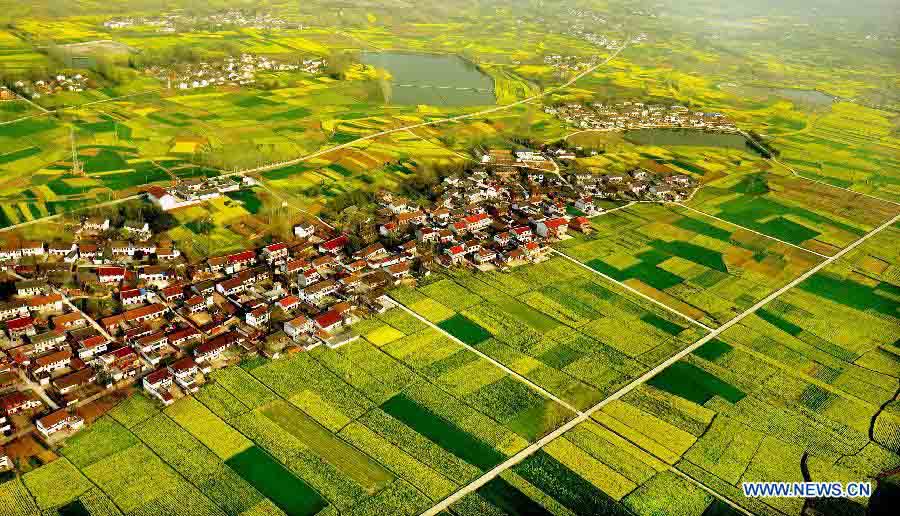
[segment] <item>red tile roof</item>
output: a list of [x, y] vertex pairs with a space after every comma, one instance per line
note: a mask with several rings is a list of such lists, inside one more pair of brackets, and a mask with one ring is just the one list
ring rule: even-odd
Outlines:
[[250, 250], [242, 252], [233, 254], [228, 256], [227, 259], [229, 263], [235, 263], [249, 261], [254, 259], [256, 255], [254, 251]]
[[342, 319], [341, 314], [334, 310], [330, 310], [320, 315], [315, 317], [315, 321], [319, 327], [324, 329], [329, 327], [341, 321]]
[[28, 327], [29, 326], [33, 325], [33, 321], [31, 317], [25, 316], [7, 321], [6, 325], [8, 330], [20, 330]]
[[327, 250], [331, 251], [343, 248], [349, 243], [349, 237], [343, 234], [322, 244], [322, 247]]

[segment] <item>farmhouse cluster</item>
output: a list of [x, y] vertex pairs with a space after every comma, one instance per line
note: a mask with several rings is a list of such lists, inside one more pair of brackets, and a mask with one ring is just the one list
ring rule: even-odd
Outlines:
[[36, 99], [46, 96], [50, 96], [64, 92], [82, 92], [96, 87], [96, 83], [91, 79], [81, 74], [76, 74], [69, 76], [64, 74], [61, 74], [34, 81], [28, 80], [19, 80], [9, 86], [11, 90], [27, 98]]
[[112, 18], [104, 22], [103, 26], [108, 29], [117, 30], [126, 29], [137, 26], [145, 26], [156, 27], [158, 32], [171, 33], [182, 27], [186, 29], [207, 26], [215, 28], [232, 27], [239, 27], [257, 29], [275, 29], [288, 28], [292, 26], [285, 18], [268, 13], [251, 13], [236, 9], [232, 9], [205, 16], [194, 16], [178, 13], [167, 13], [157, 17], [122, 17]]
[[182, 181], [175, 186], [168, 188], [164, 188], [160, 186], [153, 186], [147, 189], [148, 199], [165, 211], [190, 206], [219, 197], [226, 193], [239, 190], [243, 187], [248, 187], [257, 184], [255, 180], [245, 175], [241, 180], [227, 176], [213, 178]]
[[195, 64], [186, 64], [174, 67], [160, 66], [152, 66], [145, 69], [144, 73], [167, 83], [172, 88], [183, 90], [216, 86], [242, 86], [255, 83], [257, 74], [261, 72], [274, 72], [302, 70], [311, 73], [318, 73], [325, 67], [325, 59], [307, 59], [294, 63], [279, 62], [268, 57], [245, 53], [236, 57], [232, 56], [217, 62], [203, 62]]
[[600, 103], [586, 104], [571, 103], [558, 106], [546, 106], [544, 109], [546, 113], [555, 115], [569, 124], [583, 129], [615, 131], [650, 128], [683, 128], [698, 129], [722, 132], [738, 132], [735, 124], [724, 114], [716, 112], [696, 112], [680, 105], [647, 104], [627, 101], [618, 104], [610, 105]]

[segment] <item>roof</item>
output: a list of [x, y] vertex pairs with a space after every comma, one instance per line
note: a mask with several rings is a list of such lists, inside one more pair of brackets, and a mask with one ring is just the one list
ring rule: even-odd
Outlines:
[[39, 367], [44, 366], [71, 359], [72, 355], [71, 351], [63, 350], [64, 351], [59, 351], [40, 357], [35, 360], [35, 364]]
[[205, 354], [213, 352], [217, 350], [225, 348], [233, 344], [237, 340], [237, 336], [232, 331], [218, 336], [200, 345], [194, 350], [195, 356], [201, 356]]
[[11, 408], [15, 408], [24, 404], [30, 401], [34, 401], [38, 400], [37, 396], [30, 390], [28, 391], [15, 391], [0, 398], [0, 403], [7, 411]]
[[227, 260], [229, 263], [233, 263], [247, 261], [254, 259], [256, 255], [254, 251], [250, 250], [238, 253], [227, 256]]
[[463, 246], [461, 245], [457, 245], [450, 248], [449, 251], [452, 254], [463, 254], [465, 251]]
[[121, 267], [99, 267], [98, 270], [98, 276], [116, 276], [125, 274], [125, 268]]
[[137, 339], [136, 343], [141, 346], [150, 345], [158, 343], [167, 338], [164, 332], [158, 332], [152, 334], [143, 336]]
[[164, 188], [157, 186], [151, 186], [145, 191], [150, 195], [159, 199], [168, 193]]
[[180, 295], [183, 295], [184, 291], [183, 285], [175, 285], [167, 287], [162, 290], [163, 295], [168, 298]]
[[184, 339], [193, 337], [199, 335], [198, 331], [192, 327], [187, 328], [170, 333], [167, 336], [167, 342], [172, 343]]
[[80, 419], [80, 417], [74, 414], [70, 414], [66, 409], [60, 409], [38, 420], [38, 423], [45, 428], [50, 428], [57, 425], [71, 417], [78, 419]]
[[150, 305], [130, 310], [122, 314], [126, 320], [133, 320], [157, 313], [165, 311], [166, 307], [158, 302]]
[[185, 301], [186, 304], [190, 306], [194, 306], [203, 303], [205, 303], [205, 299], [204, 297], [199, 295], [195, 295]]
[[167, 379], [172, 377], [172, 373], [166, 368], [161, 368], [155, 371], [154, 371], [146, 376], [147, 382], [151, 384], [156, 384], [161, 382]]
[[250, 313], [254, 318], [258, 318], [262, 316], [268, 312], [268, 307], [264, 305], [261, 305], [250, 312]]
[[543, 223], [546, 227], [554, 229], [566, 225], [568, 225], [568, 221], [566, 219], [559, 217], [561, 218], [556, 218], [544, 221]]
[[144, 293], [142, 289], [130, 289], [126, 290], [120, 291], [120, 299], [128, 299], [136, 297], [142, 296]]
[[83, 385], [91, 382], [96, 375], [95, 371], [89, 366], [61, 377], [53, 381], [53, 382], [56, 387], [61, 389]]
[[278, 301], [278, 304], [283, 308], [289, 307], [294, 305], [300, 302], [300, 300], [297, 296], [291, 295]]
[[323, 243], [322, 247], [327, 250], [334, 250], [342, 248], [349, 243], [349, 237], [344, 234], [329, 240]]
[[470, 223], [474, 223], [482, 221], [488, 218], [488, 215], [484, 213], [480, 213], [478, 214], [470, 215], [465, 217], [466, 222], [472, 224]]
[[526, 233], [531, 231], [531, 228], [527, 226], [520, 226], [513, 228], [512, 231], [519, 235]]
[[27, 302], [28, 306], [35, 307], [42, 306], [63, 301], [62, 300], [62, 296], [59, 294], [52, 294], [44, 296], [35, 296], [28, 299]]
[[322, 328], [327, 328], [337, 323], [342, 321], [341, 314], [334, 310], [330, 310], [320, 315], [315, 317], [316, 323]]
[[31, 317], [25, 316], [7, 321], [6, 325], [8, 330], [17, 330], [25, 328], [32, 325], [33, 321]]
[[304, 315], [300, 315], [295, 318], [291, 320], [286, 323], [294, 327], [299, 327], [307, 325], [309, 323], [309, 319]]
[[102, 345], [108, 342], [104, 336], [100, 335], [96, 335], [83, 340], [80, 342], [82, 349], [89, 349], [97, 347]]
[[63, 326], [73, 322], [86, 319], [81, 313], [77, 312], [71, 312], [62, 315], [56, 316], [51, 319], [54, 326]]
[[185, 357], [176, 361], [169, 366], [174, 372], [179, 373], [184, 372], [197, 367], [196, 362], [190, 357]]
[[336, 281], [330, 280], [323, 280], [305, 288], [303, 292], [310, 293], [315, 293], [326, 289], [334, 286]]
[[271, 252], [275, 252], [280, 250], [287, 249], [287, 245], [282, 242], [278, 242], [280, 243], [272, 244], [270, 245], [265, 247], [265, 250]]

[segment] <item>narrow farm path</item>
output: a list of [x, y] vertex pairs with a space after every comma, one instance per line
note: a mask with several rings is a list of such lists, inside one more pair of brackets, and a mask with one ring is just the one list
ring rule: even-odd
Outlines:
[[448, 332], [433, 323], [392, 297], [391, 300], [402, 310], [433, 329], [482, 358], [488, 361], [498, 368], [509, 374], [516, 379], [532, 388], [548, 398], [558, 403], [576, 414], [581, 415], [582, 412], [565, 401], [559, 398], [542, 387], [472, 346], [464, 342]]
[[767, 238], [795, 248], [810, 254], [816, 255], [822, 258], [829, 258], [829, 256], [810, 250], [800, 246], [754, 230], [730, 221], [718, 217], [681, 203], [672, 203], [678, 206], [718, 221]]
[[582, 413], [577, 417], [529, 446], [454, 493], [424, 512], [421, 516], [434, 516], [476, 490], [545, 446], [579, 424], [590, 419], [593, 414], [612, 402], [619, 399], [708, 342], [716, 338], [748, 316], [848, 253], [873, 236], [900, 220], [900, 213], [852, 243], [833, 256], [823, 261], [743, 312], [682, 350]]

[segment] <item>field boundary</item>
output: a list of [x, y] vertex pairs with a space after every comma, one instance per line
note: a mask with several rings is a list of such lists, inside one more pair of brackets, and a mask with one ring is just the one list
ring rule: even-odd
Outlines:
[[780, 239], [727, 220], [718, 217], [679, 202], [670, 203], [688, 210], [741, 229], [795, 248], [802, 251], [827, 259], [829, 256], [817, 252], [789, 242]]
[[[537, 441], [424, 512], [421, 516], [435, 516], [468, 494], [474, 492], [479, 488], [581, 423], [589, 420], [592, 415], [610, 403], [619, 399], [708, 342], [714, 339], [748, 316], [819, 271], [839, 259], [876, 234], [900, 220], [900, 213], [858, 239], [831, 257], [810, 269], [781, 288], [775, 291], [726, 323], [677, 353], [588, 409], [572, 420]], [[568, 258], [576, 263], [581, 263], [574, 259]]]
[[708, 331], [714, 331], [712, 328], [651, 297], [626, 284], [619, 281], [601, 272], [594, 269], [587, 265], [556, 249], [551, 249], [551, 252], [566, 259], [575, 264], [603, 278], [624, 288], [630, 292], [637, 295], [646, 300], [651, 302], [660, 307]]
[[474, 347], [464, 342], [425, 318], [413, 310], [409, 308], [394, 298], [388, 295], [395, 305], [429, 327], [439, 332], [456, 343], [462, 346], [482, 358], [487, 360], [498, 368], [509, 374], [521, 382], [536, 390], [544, 396], [558, 403], [567, 409], [581, 416], [581, 411], [535, 383]]

